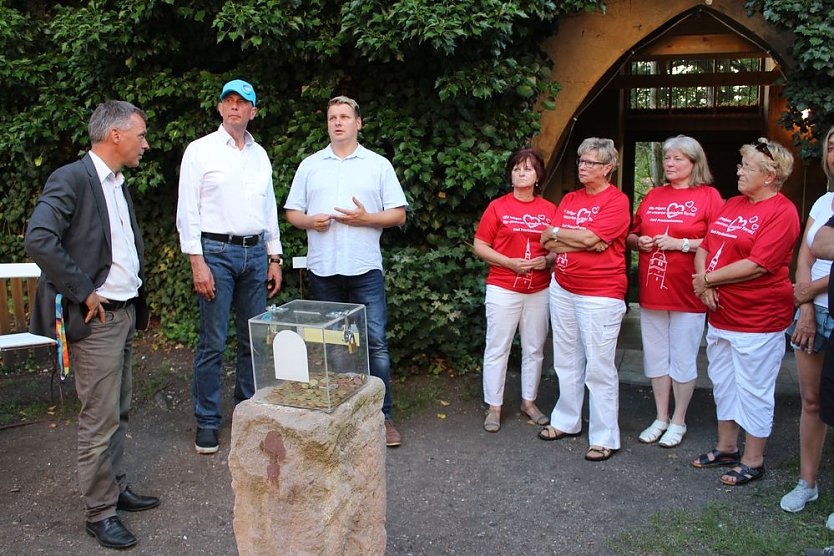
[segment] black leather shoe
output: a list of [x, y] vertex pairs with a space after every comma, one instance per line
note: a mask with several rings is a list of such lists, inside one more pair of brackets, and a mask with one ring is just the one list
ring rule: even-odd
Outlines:
[[134, 493], [129, 487], [119, 494], [116, 510], [134, 512], [147, 510], [155, 507], [160, 504], [160, 499], [152, 496], [144, 496]]
[[107, 548], [123, 549], [128, 548], [137, 544], [137, 539], [121, 522], [117, 516], [113, 516], [97, 522], [86, 522], [86, 532], [90, 535], [95, 537], [100, 545]]

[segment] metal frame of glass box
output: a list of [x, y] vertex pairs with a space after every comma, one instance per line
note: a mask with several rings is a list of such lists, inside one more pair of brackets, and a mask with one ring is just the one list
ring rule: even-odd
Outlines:
[[366, 312], [365, 305], [305, 300], [294, 300], [280, 306], [270, 306], [267, 311], [249, 320], [250, 339], [255, 389], [254, 401], [330, 412], [366, 383], [369, 373]]

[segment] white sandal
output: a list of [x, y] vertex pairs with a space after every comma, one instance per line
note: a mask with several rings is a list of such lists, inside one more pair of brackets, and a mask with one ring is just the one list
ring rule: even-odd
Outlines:
[[670, 448], [677, 446], [680, 444], [687, 430], [686, 425], [679, 425], [672, 423], [664, 434], [658, 443], [661, 447]]
[[653, 443], [657, 441], [669, 427], [669, 422], [667, 421], [655, 420], [650, 426], [640, 433], [638, 440], [644, 443]]

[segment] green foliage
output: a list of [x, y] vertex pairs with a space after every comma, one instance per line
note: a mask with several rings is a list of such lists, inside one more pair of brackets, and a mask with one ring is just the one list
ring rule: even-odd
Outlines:
[[[187, 3], [170, 0], [0, 0], [0, 165], [6, 193], [0, 200], [0, 257], [6, 261], [24, 260], [22, 241], [27, 219], [50, 172], [77, 158], [88, 148], [85, 125], [94, 106], [107, 98], [123, 98], [147, 111], [151, 149], [138, 169], [126, 172], [146, 241], [147, 283], [151, 306], [166, 336], [192, 344], [196, 336], [196, 306], [187, 258], [180, 253], [174, 221], [179, 162], [186, 144], [218, 127], [217, 96], [223, 82], [236, 77], [252, 81], [258, 93], [258, 116], [249, 128], [271, 156], [276, 196], [282, 204], [299, 161], [326, 145], [325, 100], [339, 93], [356, 97], [364, 113], [362, 144], [391, 158], [411, 204], [407, 226], [384, 233], [393, 327], [390, 344], [399, 367], [450, 368], [461, 372], [478, 367], [483, 330], [481, 290], [485, 271], [463, 245], [472, 238], [475, 223], [488, 202], [502, 192], [504, 162], [511, 151], [529, 142], [539, 129], [538, 105], [552, 109], [559, 86], [549, 82], [550, 63], [538, 45], [554, 32], [559, 15], [584, 10], [604, 10], [603, 2], [592, 0], [539, 1], [465, 0], [450, 3], [433, 0], [195, 0]], [[287, 258], [306, 253], [306, 235], [282, 221], [282, 240]], [[299, 296], [299, 275], [287, 269], [284, 288], [274, 303]]]
[[[0, 200], [0, 257], [6, 261], [24, 260], [22, 241], [27, 219], [50, 172], [82, 154], [87, 147], [86, 122], [94, 105], [108, 98], [124, 98], [147, 110], [151, 147], [140, 168], [127, 172], [147, 246], [147, 281], [152, 309], [167, 336], [191, 343], [196, 336], [196, 308], [187, 258], [180, 253], [174, 221], [179, 162], [187, 143], [217, 128], [216, 97], [224, 80], [241, 77], [250, 80], [259, 92], [258, 117], [249, 127], [273, 160], [276, 197], [283, 203], [299, 161], [327, 144], [323, 105], [329, 97], [343, 93], [358, 99], [364, 114], [362, 144], [391, 158], [410, 202], [408, 225], [383, 234], [392, 318], [391, 348], [398, 366], [466, 371], [478, 367], [483, 332], [482, 285], [485, 269], [465, 247], [486, 204], [502, 192], [504, 163], [510, 151], [527, 143], [539, 131], [538, 107], [552, 109], [560, 86], [549, 81], [550, 65], [539, 44], [554, 33], [561, 14], [605, 9], [599, 0], [461, 0], [453, 3], [431, 0], [199, 0], [178, 3], [173, 0], [0, 0], [0, 172], [4, 177], [5, 194]], [[813, 131], [834, 120], [832, 13], [821, 0], [748, 0], [748, 10], [760, 10], [768, 21], [796, 32], [795, 57], [800, 61], [785, 90], [792, 107], [784, 122], [804, 128], [798, 112], [810, 106]], [[306, 253], [306, 235], [282, 221], [282, 239], [287, 257]], [[298, 275], [288, 269], [278, 303], [299, 296]]]
[[[767, 22], [794, 33], [795, 40], [791, 51], [797, 62], [788, 74], [784, 94], [789, 104], [789, 110], [782, 114], [780, 121], [787, 129], [795, 129], [794, 139], [801, 148], [802, 158], [815, 158], [820, 156], [819, 147], [815, 142], [834, 122], [834, 23], [834, 13], [830, 0], [747, 0], [746, 5], [749, 12], [760, 11]], [[808, 119], [803, 117], [804, 110], [810, 110]]]
[[413, 368], [436, 373], [448, 370], [461, 373], [480, 369], [484, 341], [485, 325], [483, 314], [484, 282], [487, 270], [486, 264], [473, 256], [469, 245], [455, 244], [450, 246], [432, 248], [410, 247], [389, 250], [386, 260], [386, 292], [388, 304], [388, 327], [391, 356], [394, 368]]

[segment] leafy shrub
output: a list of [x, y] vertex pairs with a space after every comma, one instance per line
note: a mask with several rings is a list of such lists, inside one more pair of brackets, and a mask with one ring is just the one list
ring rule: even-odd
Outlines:
[[484, 345], [485, 323], [483, 304], [484, 296], [484, 281], [488, 266], [475, 256], [468, 244], [458, 244], [433, 248], [411, 247], [390, 250], [385, 260], [386, 290], [388, 305], [388, 336], [393, 366], [397, 369], [434, 372], [449, 371], [460, 374], [480, 369]]

